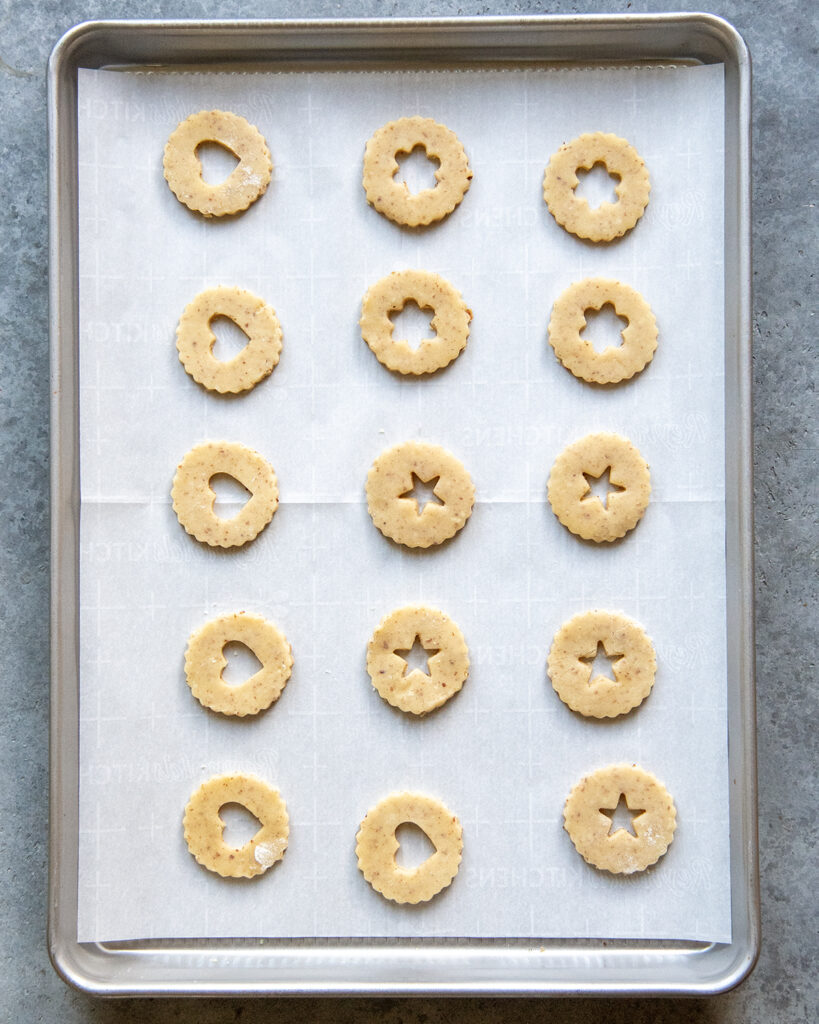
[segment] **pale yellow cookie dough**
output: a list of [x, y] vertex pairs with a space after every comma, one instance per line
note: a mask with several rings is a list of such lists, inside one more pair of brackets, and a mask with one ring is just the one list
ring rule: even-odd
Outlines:
[[[455, 456], [437, 445], [418, 441], [409, 441], [386, 450], [374, 462], [367, 476], [366, 487], [368, 510], [374, 524], [387, 537], [405, 546], [426, 548], [449, 539], [463, 527], [472, 512], [475, 488], [470, 475]], [[438, 477], [432, 493], [444, 504], [427, 503], [419, 514], [418, 502], [414, 498], [402, 496], [413, 490], [413, 475], [425, 484]]]
[[[408, 226], [428, 225], [445, 217], [460, 203], [469, 187], [472, 175], [464, 148], [453, 131], [431, 119], [414, 116], [390, 122], [376, 131], [365, 145], [363, 184], [368, 202], [378, 211], [396, 223]], [[440, 165], [435, 172], [436, 186], [411, 194], [406, 183], [394, 180], [399, 166], [395, 158], [397, 153], [409, 153], [420, 145], [429, 158], [440, 160]]]
[[[215, 547], [239, 547], [255, 538], [271, 520], [278, 504], [278, 486], [274, 470], [258, 453], [239, 444], [228, 442], [206, 442], [191, 449], [178, 466], [171, 492], [174, 511], [185, 530], [199, 541]], [[230, 475], [251, 492], [251, 497], [237, 515], [228, 520], [217, 517], [213, 510], [216, 496], [210, 485], [211, 478], [218, 474]]]
[[[179, 358], [187, 373], [204, 388], [221, 393], [237, 393], [249, 390], [270, 374], [279, 361], [282, 345], [282, 330], [274, 310], [251, 292], [235, 287], [219, 286], [198, 294], [182, 313], [176, 332]], [[216, 338], [211, 326], [217, 316], [224, 316], [232, 320], [247, 337], [247, 345], [233, 358], [226, 361], [219, 360], [212, 354]]]
[[[187, 117], [171, 134], [165, 147], [163, 162], [164, 176], [178, 200], [192, 210], [210, 218], [238, 213], [246, 209], [265, 192], [271, 178], [272, 164], [269, 150], [261, 133], [244, 118], [233, 113], [219, 110], [204, 110]], [[202, 179], [202, 166], [197, 153], [198, 146], [206, 142], [215, 142], [232, 153], [240, 161], [227, 179], [220, 184], [210, 185]]]
[[[446, 366], [455, 359], [466, 346], [472, 314], [459, 293], [448, 281], [436, 274], [421, 270], [405, 270], [392, 273], [371, 286], [364, 297], [360, 322], [362, 337], [381, 363], [394, 372], [417, 375], [431, 373]], [[436, 337], [423, 339], [415, 350], [403, 339], [395, 339], [390, 313], [401, 311], [408, 301], [414, 301], [422, 309], [434, 311], [432, 322]]]
[[[649, 175], [642, 158], [626, 140], [612, 134], [597, 132], [582, 135], [561, 146], [551, 159], [545, 173], [543, 191], [550, 212], [563, 228], [579, 237], [595, 241], [609, 241], [622, 236], [636, 225], [648, 204], [650, 189]], [[576, 195], [578, 169], [590, 170], [598, 163], [602, 163], [608, 172], [620, 178], [615, 188], [618, 198], [615, 203], [604, 202], [592, 210], [586, 200]]]
[[[439, 801], [422, 794], [405, 792], [388, 796], [369, 811], [362, 822], [357, 837], [356, 853], [360, 870], [372, 887], [386, 898], [402, 904], [415, 904], [428, 901], [451, 883], [458, 871], [463, 847], [462, 830], [459, 820]], [[395, 832], [398, 826], [410, 822], [423, 830], [435, 848], [435, 853], [415, 868], [406, 869], [397, 865], [395, 858], [399, 845]]]
[[[640, 704], [652, 690], [656, 669], [656, 659], [652, 643], [640, 625], [620, 613], [595, 610], [576, 615], [561, 626], [554, 638], [548, 657], [548, 671], [552, 684], [560, 699], [573, 710], [587, 717], [612, 718], [625, 714]], [[614, 680], [600, 674], [592, 678], [592, 663], [598, 651], [598, 644], [602, 644], [608, 658], [617, 658], [612, 665]]]
[[[614, 434], [600, 433], [589, 435], [569, 445], [556, 459], [548, 481], [548, 497], [555, 515], [571, 532], [587, 540], [598, 542], [610, 542], [622, 537], [640, 521], [648, 504], [651, 491], [649, 468], [637, 448], [626, 439]], [[624, 489], [607, 493], [606, 507], [593, 493], [586, 477], [599, 478], [608, 468], [610, 484]]]
[[[241, 717], [255, 714], [270, 707], [279, 697], [290, 676], [293, 660], [290, 644], [276, 626], [259, 616], [237, 613], [225, 615], [210, 621], [190, 637], [185, 656], [186, 680], [193, 694], [202, 705], [222, 714]], [[227, 663], [224, 653], [225, 646], [232, 642], [242, 643], [251, 650], [263, 666], [242, 684], [234, 686], [227, 684], [221, 676]]]
[[[203, 867], [224, 877], [251, 878], [261, 874], [283, 857], [289, 838], [289, 820], [285, 803], [278, 792], [256, 777], [242, 774], [231, 774], [210, 778], [192, 795], [186, 807], [183, 822], [185, 840], [191, 853]], [[218, 811], [227, 803], [237, 803], [243, 806], [261, 822], [260, 830], [245, 844], [238, 848], [227, 845], [222, 838], [225, 825]]]
[[[549, 325], [549, 341], [561, 363], [576, 376], [590, 383], [610, 384], [629, 379], [644, 369], [651, 360], [657, 345], [658, 332], [655, 318], [647, 302], [638, 292], [619, 281], [601, 278], [592, 278], [571, 284], [558, 298], [554, 304]], [[601, 352], [596, 351], [590, 340], [580, 337], [587, 322], [585, 314], [589, 310], [598, 311], [610, 303], [617, 315], [626, 319], [628, 325], [621, 331], [622, 343], [619, 347], [608, 346]]]
[[[441, 706], [462, 688], [469, 671], [468, 649], [462, 633], [453, 620], [442, 611], [426, 606], [407, 606], [393, 612], [384, 618], [375, 631], [367, 646], [367, 669], [375, 689], [387, 702], [403, 711], [418, 715], [423, 715]], [[428, 658], [429, 674], [417, 669], [407, 673], [407, 662], [397, 652], [411, 650], [417, 639], [426, 651], [437, 651]]]
[[[601, 769], [584, 778], [572, 789], [564, 808], [564, 826], [577, 850], [589, 864], [615, 874], [631, 874], [645, 869], [659, 860], [666, 852], [673, 838], [676, 827], [676, 809], [671, 796], [662, 784], [651, 774], [635, 765], [620, 764]], [[614, 811], [623, 795], [630, 811], [643, 811], [631, 821], [635, 836], [622, 827], [611, 832], [613, 825], [611, 817], [602, 811]]]

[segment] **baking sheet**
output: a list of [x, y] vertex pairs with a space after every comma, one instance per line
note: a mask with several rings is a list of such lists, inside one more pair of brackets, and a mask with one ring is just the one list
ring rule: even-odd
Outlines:
[[[723, 118], [722, 67], [672, 69], [183, 75], [80, 71], [81, 717], [79, 940], [197, 936], [498, 936], [638, 937], [727, 941], [730, 937], [725, 681], [722, 248]], [[658, 774], [676, 798], [680, 828], [666, 858], [638, 879], [614, 879], [584, 865], [562, 830], [562, 801], [581, 774], [618, 760], [634, 760]], [[404, 232], [367, 207], [360, 185], [360, 151], [375, 127], [408, 111], [449, 123], [467, 147], [476, 178], [461, 208], [437, 228]], [[406, 787], [436, 794], [461, 817], [465, 834], [464, 861], [452, 888], [426, 907], [398, 908], [371, 891], [357, 871], [353, 849], [358, 822], [381, 795]], [[616, 607], [640, 620], [655, 642], [660, 666], [655, 690], [643, 707], [620, 722], [578, 720], [560, 703], [545, 678], [545, 654], [560, 622], [587, 607]], [[406, 265], [436, 270], [460, 288], [475, 314], [468, 349], [449, 369], [427, 381], [397, 380], [378, 364], [357, 333], [359, 303], [368, 284]], [[443, 549], [413, 554], [388, 543], [370, 524], [362, 496], [367, 467], [384, 447], [410, 437], [431, 439], [455, 451], [474, 476], [479, 498], [468, 526]], [[564, 234], [547, 213], [539, 188], [546, 159], [564, 139], [601, 126], [631, 139], [652, 172], [652, 203], [637, 229], [614, 246], [593, 247]], [[619, 276], [647, 296], [660, 324], [660, 346], [650, 369], [620, 389], [591, 389], [559, 367], [545, 338], [551, 302], [569, 282], [591, 275]], [[193, 110], [217, 106], [243, 113], [264, 132], [275, 158], [274, 182], [262, 200], [230, 223], [201, 221], [178, 204], [161, 177], [161, 148], [175, 124]], [[169, 504], [173, 468], [188, 448], [205, 438], [237, 440], [261, 451], [277, 469], [282, 503], [270, 527], [248, 548], [226, 554], [203, 549], [182, 531]], [[291, 842], [283, 863], [254, 883], [225, 881], [198, 868], [184, 846], [179, 819], [190, 793], [208, 776], [225, 769], [255, 771], [279, 787], [291, 811]], [[200, 708], [185, 687], [182, 658], [188, 634], [216, 614], [243, 608], [276, 620], [294, 645], [295, 671], [278, 705], [256, 721], [226, 722]], [[220, 400], [193, 385], [176, 359], [173, 332], [181, 310], [199, 290], [232, 283], [258, 292], [277, 308], [285, 333], [283, 358], [271, 378], [244, 397]], [[612, 547], [585, 546], [556, 523], [544, 498], [549, 467], [565, 443], [595, 429], [613, 429], [633, 439], [652, 466], [653, 502], [636, 532]], [[470, 644], [473, 668], [463, 692], [433, 717], [411, 723], [374, 694], [364, 667], [365, 641], [385, 613], [413, 599], [438, 604], [456, 619]]]

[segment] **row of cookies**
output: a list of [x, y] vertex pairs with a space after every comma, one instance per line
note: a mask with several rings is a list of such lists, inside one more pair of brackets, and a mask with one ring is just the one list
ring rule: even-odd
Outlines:
[[[384, 536], [406, 547], [427, 549], [449, 540], [464, 526], [472, 514], [476, 490], [470, 475], [459, 459], [441, 446], [421, 441], [406, 441], [383, 451], [374, 461], [366, 477], [367, 508], [373, 523]], [[173, 508], [183, 529], [199, 541], [213, 547], [237, 548], [255, 539], [272, 519], [278, 506], [278, 479], [272, 466], [261, 454], [236, 442], [212, 441], [193, 446], [178, 464], [171, 491]], [[648, 465], [634, 444], [618, 435], [596, 432], [571, 443], [556, 458], [548, 480], [548, 497], [553, 511], [562, 524], [578, 537], [600, 543], [616, 541], [638, 525], [650, 501], [651, 483]], [[210, 483], [217, 475], [231, 476], [251, 494], [239, 513], [228, 520], [215, 514], [216, 495]], [[590, 480], [600, 479], [608, 470], [611, 490], [602, 502], [591, 490]], [[414, 493], [418, 481], [425, 484], [435, 481], [431, 499], [421, 506]]]
[[[423, 270], [411, 269], [392, 272], [370, 287], [364, 296], [359, 324], [364, 341], [384, 366], [398, 374], [419, 376], [434, 373], [452, 363], [466, 347], [473, 315], [459, 291], [441, 275]], [[561, 363], [579, 378], [594, 384], [613, 384], [628, 380], [648, 366], [656, 349], [658, 332], [654, 315], [646, 300], [631, 287], [611, 278], [588, 278], [570, 285], [554, 303], [548, 327], [549, 341]], [[278, 363], [282, 348], [282, 329], [274, 308], [250, 291], [236, 287], [218, 286], [199, 293], [184, 309], [176, 330], [178, 356], [187, 373], [202, 387], [221, 394], [244, 393], [269, 376]], [[589, 311], [599, 311], [608, 305], [627, 323], [621, 332], [621, 344], [597, 351], [591, 341], [583, 336]], [[392, 318], [410, 303], [430, 313], [433, 336], [412, 347], [406, 339], [396, 337]], [[232, 320], [248, 338], [242, 350], [231, 360], [219, 360], [212, 353], [217, 340], [212, 324], [218, 316]]]
[[[463, 146], [454, 131], [430, 118], [414, 116], [393, 120], [375, 131], [365, 146], [362, 182], [368, 203], [396, 224], [413, 227], [426, 226], [445, 218], [460, 204], [474, 177]], [[163, 160], [164, 175], [176, 198], [191, 210], [208, 218], [240, 214], [265, 193], [272, 177], [273, 163], [268, 145], [258, 129], [236, 113], [214, 109], [193, 113], [176, 127], [166, 143]], [[637, 224], [649, 201], [650, 179], [640, 154], [624, 139], [609, 133], [595, 132], [582, 135], [562, 145], [549, 161], [543, 180], [543, 196], [555, 220], [570, 233], [594, 241], [609, 241], [623, 236]], [[609, 173], [618, 178], [616, 203], [605, 202], [594, 208], [577, 193], [578, 170], [590, 170], [597, 164], [603, 164]], [[396, 180], [398, 155], [410, 153], [421, 148], [430, 160], [438, 161], [435, 186], [412, 193], [406, 182]], [[233, 154], [239, 162], [227, 179], [217, 185], [204, 182], [198, 149], [204, 144], [215, 143]]]
[[[605, 767], [580, 780], [572, 789], [563, 807], [564, 826], [578, 852], [591, 865], [614, 874], [634, 874], [656, 863], [666, 852], [676, 829], [676, 810], [669, 792], [649, 773], [633, 763]], [[457, 816], [440, 801], [421, 793], [402, 792], [390, 794], [367, 812], [357, 832], [355, 852], [361, 873], [377, 892], [400, 905], [427, 902], [451, 884], [458, 871], [463, 851], [463, 829]], [[279, 791], [254, 775], [232, 774], [211, 777], [193, 793], [184, 811], [183, 832], [190, 854], [205, 868], [225, 878], [255, 878], [283, 859], [291, 832], [286, 804]], [[409, 822], [425, 832], [436, 851], [419, 865], [407, 869], [396, 862], [398, 827]], [[261, 828], [241, 848], [225, 843], [221, 807], [237, 802], [257, 818]], [[623, 795], [632, 814], [633, 833], [621, 827], [609, 835], [613, 815]]]
[[[552, 642], [547, 664], [549, 677], [560, 699], [580, 715], [601, 719], [622, 716], [641, 704], [653, 687], [657, 664], [652, 642], [640, 625], [620, 613], [596, 610], [577, 614], [561, 626]], [[185, 654], [185, 674], [188, 687], [202, 706], [226, 716], [247, 717], [267, 710], [278, 700], [291, 674], [293, 663], [292, 646], [278, 627], [260, 616], [243, 612], [223, 615], [211, 620], [190, 636]], [[468, 678], [470, 665], [469, 652], [463, 633], [451, 617], [439, 609], [424, 605], [411, 605], [394, 610], [381, 621], [367, 644], [366, 667], [373, 687], [384, 700], [405, 713], [421, 717], [442, 706], [459, 692]], [[239, 685], [230, 685], [223, 679], [226, 646], [240, 642], [256, 656], [261, 668]], [[600, 644], [613, 661], [614, 681], [593, 673], [593, 661]], [[407, 656], [419, 644], [426, 656], [426, 672], [418, 667], [410, 671]]]

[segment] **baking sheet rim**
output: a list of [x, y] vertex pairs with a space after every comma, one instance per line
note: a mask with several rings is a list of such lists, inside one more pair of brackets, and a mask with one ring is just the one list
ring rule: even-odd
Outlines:
[[[753, 967], [759, 945], [752, 653], [750, 422], [749, 116], [750, 62], [743, 41], [727, 23], [711, 15], [599, 16], [312, 22], [89, 22], [72, 29], [56, 46], [49, 65], [51, 330], [52, 372], [52, 685], [49, 949], [55, 968], [69, 983], [96, 994], [276, 993], [451, 993], [492, 992], [496, 994], [718, 992], [736, 985]], [[307, 951], [330, 961], [328, 940], [276, 942], [229, 940], [180, 943], [77, 944], [76, 939], [76, 870], [71, 888], [71, 857], [66, 858], [73, 836], [76, 861], [78, 747], [77, 734], [77, 548], [78, 470], [76, 367], [77, 313], [76, 130], [76, 70], [82, 45], [91, 37], [114, 33], [132, 39], [153, 29], [168, 34], [246, 30], [252, 39], [307, 33], [314, 54], [332, 43], [334, 60], [343, 60], [345, 43], [339, 35], [364, 32], [366, 37], [353, 46], [356, 54], [368, 51], [368, 37], [386, 27], [392, 35], [434, 29], [443, 36], [492, 28], [496, 47], [531, 47], [531, 33], [574, 29], [581, 37], [573, 43], [588, 50], [587, 27], [667, 31], [675, 24], [720, 34], [726, 68], [732, 60], [736, 91], [726, 88], [726, 201], [729, 193], [729, 158], [736, 178], [735, 203], [726, 202], [726, 263], [726, 435], [726, 465], [728, 570], [736, 577], [733, 616], [741, 642], [731, 636], [732, 614], [729, 609], [729, 667], [738, 670], [729, 697], [732, 789], [732, 826], [731, 850], [734, 939], [730, 945], [598, 942], [476, 940], [429, 942], [329, 940], [347, 965], [356, 960], [373, 964], [376, 949], [398, 968], [393, 981], [286, 979], [240, 980], [235, 976], [211, 982], [167, 979], [139, 982], [124, 962], [129, 951], [148, 961], [186, 957], [198, 959], [212, 971], [214, 956], [269, 955], [264, 967], [274, 973], [282, 948], [290, 961]], [[498, 977], [457, 981], [457, 971], [413, 983], [402, 972], [427, 960], [433, 948], [462, 970], [476, 960], [516, 959], [525, 948], [545, 975], [555, 959], [564, 965], [560, 979]], [[663, 951], [682, 947], [692, 956], [729, 961], [718, 976], [674, 983], [662, 977]], [[656, 960], [659, 976], [629, 984], [626, 969], [636, 950], [639, 961]], [[614, 977], [596, 981], [583, 975], [602, 953], [615, 960]], [[584, 956], [588, 963], [569, 971], [564, 961]], [[461, 40], [459, 53], [466, 55], [478, 45]], [[103, 963], [112, 976], [99, 977]], [[586, 63], [605, 63], [604, 54]], [[734, 102], [736, 123], [728, 116]], [[727, 146], [735, 129], [735, 146]], [[67, 189], [73, 202], [64, 202]]]

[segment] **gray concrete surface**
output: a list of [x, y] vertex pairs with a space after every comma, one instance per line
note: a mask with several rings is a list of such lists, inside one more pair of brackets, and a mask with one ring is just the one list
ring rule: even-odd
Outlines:
[[0, 624], [3, 708], [0, 729], [0, 1019], [56, 1022], [367, 1021], [412, 1024], [554, 1021], [663, 1022], [804, 1022], [817, 1020], [816, 813], [815, 688], [817, 472], [816, 413], [817, 344], [813, 318], [816, 301], [816, 7], [801, 0], [716, 2], [712, 10], [730, 20], [745, 36], [754, 57], [754, 280], [757, 667], [758, 673], [760, 825], [764, 949], [756, 972], [738, 990], [708, 1001], [532, 1001], [462, 1000], [156, 1001], [99, 1002], [69, 990], [53, 972], [45, 951], [48, 691], [48, 548], [47, 155], [45, 125], [45, 65], [54, 42], [70, 25], [92, 17], [290, 17], [551, 13], [698, 9], [696, 5], [650, 2], [542, 3], [526, 0], [485, 3], [431, 0], [393, 2], [313, 0], [245, 3], [240, 0], [135, 0], [94, 4], [88, 0], [0, 0], [0, 173], [3, 216], [0, 231], [0, 472]]

